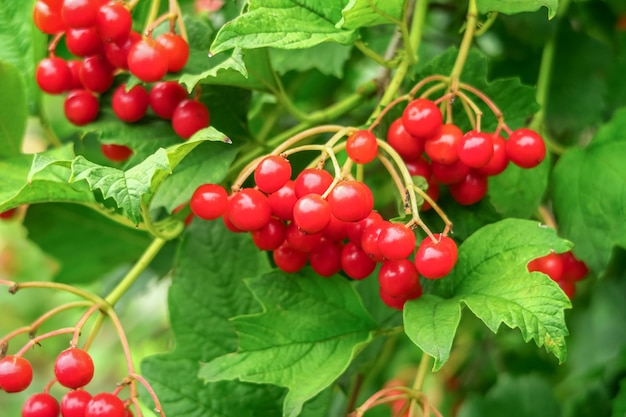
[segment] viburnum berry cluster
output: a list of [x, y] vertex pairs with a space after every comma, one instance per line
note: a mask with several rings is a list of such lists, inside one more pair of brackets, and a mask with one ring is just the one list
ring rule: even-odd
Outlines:
[[[64, 111], [68, 120], [75, 125], [82, 126], [93, 122], [99, 114], [100, 101], [99, 97], [114, 86], [111, 107], [118, 118], [127, 123], [133, 123], [142, 119], [150, 109], [159, 118], [170, 120], [174, 131], [183, 139], [187, 139], [200, 129], [209, 126], [210, 118], [208, 108], [196, 97], [190, 97], [185, 88], [174, 81], [162, 81], [166, 74], [181, 71], [186, 64], [189, 56], [189, 47], [184, 35], [175, 32], [176, 22], [183, 28], [182, 21], [177, 13], [169, 13], [156, 19], [142, 35], [133, 30], [132, 7], [135, 3], [100, 0], [37, 0], [33, 12], [34, 24], [44, 33], [54, 35], [49, 45], [48, 56], [38, 63], [35, 76], [40, 89], [49, 94], [65, 94]], [[102, 146], [102, 153], [114, 162], [125, 161], [133, 152], [126, 146], [107, 144]], [[56, 47], [63, 38], [67, 48], [76, 58], [66, 60], [56, 55]], [[142, 82], [129, 86], [126, 82], [116, 83], [115, 76], [124, 73], [130, 73]], [[170, 20], [170, 30], [153, 38], [153, 30], [164, 20]]]
[[587, 265], [582, 261], [576, 258], [572, 251], [568, 251], [560, 254], [552, 253], [533, 260], [527, 265], [530, 272], [541, 272], [547, 275], [558, 284], [565, 294], [571, 299], [575, 296], [576, 290], [576, 283], [587, 276], [589, 271]]

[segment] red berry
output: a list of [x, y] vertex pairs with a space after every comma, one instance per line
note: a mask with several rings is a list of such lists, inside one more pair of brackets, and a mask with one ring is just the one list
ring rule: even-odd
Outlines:
[[367, 164], [375, 159], [378, 151], [378, 145], [376, 137], [373, 133], [367, 130], [358, 130], [349, 136], [346, 142], [346, 151], [350, 159], [355, 162], [361, 164]]
[[420, 138], [415, 137], [408, 132], [403, 125], [402, 118], [397, 118], [390, 126], [386, 138], [388, 143], [404, 160], [411, 161], [419, 158], [424, 150], [424, 140]]
[[82, 67], [79, 72], [81, 83], [86, 89], [98, 93], [104, 93], [110, 88], [114, 80], [114, 68], [106, 59], [103, 55], [95, 55], [84, 58]]
[[348, 242], [342, 249], [341, 258], [341, 267], [347, 276], [353, 279], [358, 280], [368, 277], [374, 270], [376, 266], [376, 262], [370, 258], [368, 254], [364, 252], [361, 248], [352, 242]]
[[331, 217], [329, 222], [327, 226], [321, 232], [323, 237], [330, 240], [339, 242], [344, 240], [347, 236], [347, 231], [348, 225], [352, 224], [352, 222], [347, 222], [337, 219], [331, 212]]
[[126, 92], [126, 84], [124, 83], [119, 86], [115, 91], [112, 98], [112, 107], [114, 112], [120, 120], [130, 123], [140, 120], [145, 114], [148, 108], [149, 102], [149, 96], [145, 89], [142, 85], [136, 85]]
[[460, 160], [448, 165], [441, 164], [434, 161], [431, 164], [432, 175], [439, 183], [447, 185], [457, 183], [464, 179], [470, 171], [470, 168]]
[[576, 283], [575, 281], [565, 280], [561, 280], [557, 282], [557, 283], [561, 289], [566, 295], [570, 300], [574, 298], [576, 291]]
[[414, 232], [403, 224], [397, 223], [387, 223], [385, 228], [382, 230], [378, 240], [378, 246], [384, 258], [390, 260], [404, 259], [411, 255], [415, 249], [416, 243], [416, 238]]
[[144, 82], [155, 82], [161, 80], [168, 70], [168, 53], [162, 45], [151, 39], [145, 39], [132, 45], [129, 51], [127, 61], [130, 72]]
[[342, 244], [340, 243], [325, 239], [322, 239], [319, 245], [317, 245], [309, 255], [309, 262], [313, 270], [322, 277], [329, 277], [338, 273], [341, 271], [341, 262]]
[[102, 154], [108, 159], [114, 162], [123, 162], [127, 160], [133, 153], [132, 149], [128, 148], [129, 147], [123, 145], [109, 144], [101, 144], [100, 146]]
[[435, 235], [435, 241], [430, 237], [426, 237], [420, 244], [415, 256], [415, 265], [419, 274], [428, 279], [438, 279], [448, 275], [456, 263], [458, 256], [458, 252], [456, 244], [452, 239], [446, 236]]
[[59, 384], [72, 389], [80, 388], [88, 384], [94, 376], [94, 364], [90, 355], [84, 350], [77, 348], [69, 348], [60, 353], [56, 359], [54, 367], [54, 372]]
[[19, 357], [10, 355], [0, 359], [0, 389], [1, 389], [8, 393], [14, 393], [23, 391], [31, 384], [33, 377], [33, 373], [31, 365], [28, 361], [22, 357]]
[[156, 115], [167, 120], [171, 119], [174, 111], [180, 102], [188, 98], [187, 92], [183, 86], [173, 81], [157, 82], [152, 88], [149, 95], [150, 106]]
[[315, 194], [322, 195], [333, 182], [333, 177], [329, 172], [321, 169], [307, 168], [300, 172], [296, 178], [295, 183], [295, 188], [296, 196], [300, 198], [308, 194]]
[[293, 208], [297, 200], [295, 192], [295, 183], [293, 180], [289, 180], [285, 185], [278, 190], [268, 195], [268, 200], [271, 208], [272, 214], [282, 220], [289, 221], [293, 220]]
[[494, 176], [499, 174], [505, 170], [508, 165], [509, 161], [506, 151], [506, 141], [499, 135], [491, 135], [493, 147], [493, 155], [488, 163], [475, 171], [478, 173], [485, 176]]
[[205, 220], [213, 220], [222, 216], [227, 212], [229, 203], [228, 199], [228, 195], [225, 189], [221, 186], [217, 184], [204, 184], [196, 188], [190, 200], [190, 208], [195, 215]]
[[530, 129], [521, 128], [512, 132], [506, 143], [506, 152], [509, 159], [515, 164], [523, 168], [532, 168], [540, 164], [545, 157], [546, 153], [545, 143], [539, 134]]
[[537, 258], [533, 260], [528, 263], [528, 272], [541, 272], [549, 276], [553, 280], [557, 282], [562, 280], [563, 272], [563, 264], [562, 259], [560, 255], [555, 253], [551, 253], [547, 255]]
[[320, 244], [322, 236], [322, 232], [314, 233], [307, 233], [299, 229], [293, 221], [287, 226], [285, 239], [289, 245], [293, 248], [303, 252], [308, 253], [312, 251], [316, 246]]
[[48, 393], [39, 393], [31, 396], [27, 399], [22, 408], [21, 417], [59, 417], [60, 407], [58, 401]]
[[85, 125], [96, 119], [99, 109], [99, 103], [97, 98], [92, 93], [87, 90], [80, 89], [78, 90], [73, 90], [69, 92], [64, 102], [64, 110], [66, 118], [75, 125], [80, 126]]
[[418, 290], [417, 288], [415, 294], [411, 294], [407, 297], [398, 297], [387, 294], [381, 287], [379, 290], [379, 294], [381, 299], [388, 307], [402, 311], [404, 306], [406, 302], [410, 300], [415, 299], [421, 296], [422, 292], [421, 285]]
[[121, 3], [112, 2], [100, 6], [97, 12], [96, 19], [96, 27], [101, 39], [105, 42], [124, 42], [128, 37], [132, 27], [132, 17], [130, 11]]
[[383, 262], [378, 275], [379, 282], [381, 291], [394, 297], [401, 297], [405, 298], [419, 291], [421, 294], [421, 289], [418, 272], [413, 262], [407, 259], [397, 259]]
[[281, 221], [271, 217], [269, 221], [265, 226], [260, 229], [252, 231], [251, 234], [254, 244], [261, 250], [269, 251], [274, 250], [281, 246], [285, 240], [286, 228], [285, 224]]
[[475, 172], [470, 171], [462, 181], [449, 185], [448, 189], [453, 199], [458, 203], [462, 205], [471, 205], [477, 203], [486, 195], [488, 188], [488, 178]]
[[273, 260], [280, 269], [288, 273], [296, 273], [306, 265], [308, 258], [308, 254], [292, 248], [289, 244], [285, 243], [277, 249], [273, 251]]
[[13, 208], [2, 212], [0, 212], [0, 219], [7, 220], [7, 219], [11, 219], [16, 213], [17, 212], [17, 208]]
[[328, 202], [330, 206], [332, 214], [340, 220], [347, 222], [354, 222], [359, 221], [367, 217], [373, 208], [373, 199], [370, 198], [362, 183], [352, 180], [349, 180], [340, 182], [334, 186], [328, 196]]
[[[184, 223], [187, 227], [193, 221], [194, 217], [195, 217], [193, 211], [186, 216], [184, 220]], [[181, 210], [187, 206], [187, 203], [183, 203], [173, 209], [171, 213], [175, 214], [181, 211]]]
[[166, 50], [168, 59], [168, 72], [177, 72], [184, 68], [189, 57], [189, 47], [186, 41], [179, 35], [172, 33], [163, 33], [156, 38], [156, 42], [160, 44]]
[[35, 2], [33, 13], [33, 20], [36, 27], [41, 31], [47, 34], [54, 34], [62, 32], [65, 30], [65, 25], [63, 22], [61, 15], [61, 10], [60, 5], [57, 6], [45, 1], [40, 0]]
[[294, 222], [298, 228], [307, 233], [315, 233], [320, 232], [327, 226], [330, 221], [331, 214], [331, 210], [327, 201], [317, 194], [308, 194], [301, 198], [295, 203], [293, 211]]
[[70, 88], [69, 86], [68, 90], [81, 89], [83, 88], [80, 78], [80, 74], [83, 63], [84, 62], [80, 60], [75, 59], [67, 61], [68, 68], [70, 69], [71, 77]]
[[85, 411], [88, 404], [92, 397], [87, 391], [82, 390], [73, 390], [66, 393], [62, 398], [60, 407], [62, 416], [65, 417], [84, 417]]
[[463, 133], [456, 125], [450, 124], [444, 124], [435, 136], [424, 143], [425, 152], [431, 160], [446, 165], [456, 162], [459, 158], [459, 145], [463, 137]]
[[172, 125], [175, 132], [183, 139], [188, 139], [195, 133], [201, 129], [209, 126], [210, 122], [210, 115], [208, 110], [204, 104], [198, 101], [186, 99], [180, 102], [175, 109], [172, 116]]
[[103, 48], [103, 44], [94, 26], [82, 29], [68, 29], [65, 34], [65, 40], [68, 50], [74, 55], [81, 57], [96, 55], [102, 52]]
[[[439, 184], [435, 180], [431, 178], [428, 182], [428, 188], [425, 193], [435, 202], [438, 200], [440, 193], [440, 189]], [[432, 208], [431, 204], [427, 201], [424, 201], [420, 209], [422, 211], [426, 211]]]
[[428, 180], [431, 176], [431, 167], [429, 161], [422, 156], [414, 160], [406, 162], [405, 164], [411, 176], [420, 176]]
[[443, 123], [443, 119], [442, 114], [437, 105], [433, 102], [427, 99], [419, 98], [410, 102], [403, 111], [402, 122], [406, 130], [412, 135], [419, 138], [428, 139], [432, 138], [437, 134]]
[[239, 229], [243, 231], [249, 231], [261, 229], [269, 222], [271, 215], [271, 209], [266, 196], [258, 190], [250, 188], [246, 188], [231, 195], [228, 204], [227, 210], [230, 221]]
[[243, 233], [244, 231], [240, 229], [232, 223], [228, 214], [228, 209], [225, 214], [222, 216], [222, 220], [224, 224], [228, 230], [234, 233]]
[[381, 262], [385, 259], [379, 245], [379, 239], [382, 231], [386, 229], [389, 223], [386, 219], [378, 222], [375, 222], [367, 227], [363, 232], [361, 239], [361, 248], [366, 253], [376, 262]]
[[371, 225], [375, 223], [383, 220], [382, 216], [377, 212], [371, 212], [366, 218], [360, 221], [356, 222], [349, 223], [347, 227], [347, 232], [349, 240], [360, 248], [361, 248], [361, 243], [363, 232]]
[[260, 190], [268, 194], [277, 191], [285, 185], [290, 180], [292, 172], [291, 164], [289, 162], [286, 158], [276, 155], [270, 155], [266, 157], [259, 163], [254, 172], [254, 179], [257, 186]]
[[560, 255], [562, 261], [563, 267], [562, 280], [575, 281], [581, 280], [587, 276], [589, 271], [587, 265], [582, 261], [576, 258], [572, 251], [568, 251]]
[[37, 66], [35, 76], [38, 84], [41, 90], [49, 94], [59, 94], [68, 90], [72, 83], [72, 74], [66, 61], [57, 57], [50, 57], [41, 60]]
[[480, 168], [485, 166], [491, 160], [494, 151], [493, 146], [493, 141], [490, 134], [473, 130], [471, 130], [464, 135], [459, 143], [458, 152], [459, 159], [471, 168]]
[[107, 393], [101, 393], [95, 395], [88, 403], [85, 412], [84, 417], [124, 417], [126, 412], [124, 404], [120, 398], [113, 394]]
[[104, 44], [104, 51], [107, 59], [114, 67], [126, 70], [128, 69], [128, 55], [130, 50], [134, 44], [140, 42], [142, 39], [141, 35], [137, 32], [131, 31], [126, 39], [118, 42], [120, 43], [112, 42], [108, 42]]
[[99, 6], [99, 0], [64, 0], [61, 9], [61, 14], [65, 25], [69, 28], [85, 28], [93, 26], [96, 24], [97, 14]]

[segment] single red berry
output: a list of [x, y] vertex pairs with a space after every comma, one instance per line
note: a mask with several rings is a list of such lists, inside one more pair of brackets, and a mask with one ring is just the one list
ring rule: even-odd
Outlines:
[[321, 169], [311, 168], [307, 168], [300, 172], [296, 178], [295, 183], [295, 188], [296, 196], [300, 198], [308, 194], [315, 194], [322, 195], [333, 182], [333, 177], [329, 172]]
[[67, 119], [75, 125], [80, 126], [85, 125], [96, 119], [99, 109], [99, 103], [97, 97], [87, 90], [81, 89], [69, 91], [64, 103], [64, 112]]
[[70, 89], [72, 82], [72, 74], [66, 61], [57, 57], [43, 58], [38, 64], [35, 73], [36, 80], [41, 90], [49, 94], [60, 94]]
[[458, 256], [458, 252], [456, 244], [452, 239], [446, 236], [436, 235], [434, 240], [430, 237], [426, 237], [420, 244], [415, 256], [415, 265], [419, 274], [428, 279], [438, 279], [448, 275], [456, 263]]
[[375, 159], [378, 151], [378, 145], [376, 137], [373, 133], [367, 130], [358, 130], [349, 136], [346, 142], [346, 151], [350, 159], [355, 162], [361, 164], [367, 164]]
[[74, 56], [83, 57], [100, 54], [104, 48], [103, 44], [94, 26], [82, 29], [68, 29], [65, 34], [65, 41], [68, 49]]
[[14, 393], [24, 391], [31, 384], [33, 377], [33, 372], [30, 362], [22, 357], [8, 355], [1, 359], [0, 360], [0, 389], [1, 389], [8, 393]]
[[57, 379], [60, 384], [68, 388], [75, 389], [80, 388], [88, 384], [94, 376], [94, 364], [90, 355], [84, 350], [77, 348], [69, 348], [60, 353], [56, 359], [54, 367], [54, 372]]
[[150, 106], [156, 115], [163, 119], [170, 120], [176, 108], [180, 102], [188, 98], [188, 94], [184, 87], [175, 81], [167, 81], [154, 84], [149, 95]]
[[371, 212], [373, 208], [373, 201], [366, 192], [362, 183], [354, 180], [346, 180], [335, 185], [328, 195], [328, 202], [330, 206], [332, 214], [340, 220], [347, 222], [354, 222], [359, 221], [367, 217]]
[[119, 119], [125, 122], [131, 123], [140, 120], [145, 114], [149, 105], [149, 96], [143, 85], [136, 85], [127, 91], [125, 83], [122, 83], [115, 91], [112, 98], [112, 107], [114, 112]]
[[410, 102], [403, 111], [402, 122], [405, 128], [411, 135], [428, 140], [437, 134], [443, 123], [442, 113], [436, 104], [430, 100], [423, 98], [419, 98]]
[[83, 60], [73, 59], [68, 61], [67, 60], [67, 64], [71, 74], [71, 79], [70, 86], [67, 90], [83, 89], [84, 88], [81, 82], [80, 78], [80, 74], [83, 63]]
[[396, 297], [402, 297], [404, 298], [421, 290], [418, 273], [414, 263], [407, 259], [400, 259], [396, 260], [391, 260], [383, 262], [379, 271], [378, 278], [381, 290], [387, 294]]
[[289, 180], [285, 185], [278, 190], [268, 195], [268, 199], [271, 209], [273, 215], [282, 220], [289, 221], [293, 220], [293, 208], [297, 200], [295, 189], [295, 183], [293, 180]]
[[317, 194], [308, 194], [301, 198], [295, 203], [293, 211], [294, 222], [298, 228], [307, 233], [315, 233], [320, 232], [330, 223], [331, 211], [329, 203]]
[[329, 277], [338, 273], [341, 271], [341, 256], [343, 245], [340, 243], [325, 239], [322, 239], [319, 245], [318, 245], [309, 253], [309, 262], [313, 270], [319, 275], [323, 277]]
[[209, 111], [205, 105], [198, 101], [187, 99], [180, 102], [175, 109], [172, 115], [172, 126], [175, 132], [183, 139], [188, 139], [200, 129], [208, 127], [210, 123], [210, 116]]
[[163, 33], [156, 38], [156, 42], [160, 44], [166, 50], [168, 58], [168, 72], [177, 72], [183, 69], [187, 62], [189, 57], [189, 47], [187, 42], [179, 35], [172, 33]]
[[215, 184], [204, 184], [196, 188], [190, 200], [190, 208], [195, 215], [205, 220], [213, 220], [222, 216], [227, 212], [229, 203], [228, 199], [228, 195], [225, 189], [221, 185]]
[[223, 224], [225, 225], [228, 230], [234, 233], [243, 233], [244, 231], [240, 229], [232, 223], [228, 214], [228, 210], [222, 217]]
[[376, 266], [376, 262], [370, 258], [368, 254], [364, 252], [361, 248], [352, 242], [348, 242], [342, 249], [341, 258], [341, 267], [345, 274], [352, 279], [359, 280], [366, 278], [373, 272]]
[[448, 189], [453, 199], [458, 203], [462, 205], [471, 205], [477, 203], [486, 195], [488, 188], [488, 178], [473, 171], [470, 171], [462, 181], [449, 185]]
[[131, 31], [126, 39], [118, 42], [108, 42], [104, 44], [104, 52], [107, 59], [114, 67], [126, 70], [128, 70], [128, 54], [133, 45], [141, 41], [142, 39], [141, 35], [137, 32]]
[[375, 222], [368, 226], [363, 232], [361, 239], [361, 248], [366, 253], [376, 262], [381, 262], [384, 260], [384, 256], [379, 246], [379, 239], [382, 231], [386, 229], [389, 224], [385, 219], [381, 221]]
[[407, 301], [415, 299], [420, 297], [422, 293], [422, 289], [420, 285], [419, 289], [415, 289], [415, 293], [411, 294], [407, 297], [398, 297], [387, 294], [380, 286], [379, 290], [379, 294], [381, 299], [388, 307], [401, 311], [403, 310], [403, 308]]
[[289, 273], [294, 273], [299, 271], [306, 265], [308, 258], [308, 254], [300, 251], [291, 247], [288, 243], [285, 243], [273, 251], [273, 259], [276, 265], [283, 271]]
[[430, 159], [444, 165], [449, 165], [455, 162], [459, 159], [459, 145], [463, 137], [463, 133], [455, 124], [443, 124], [435, 136], [424, 143], [424, 150]]
[[82, 66], [79, 72], [81, 83], [85, 88], [93, 92], [100, 93], [104, 93], [112, 86], [114, 79], [114, 68], [106, 59], [103, 55], [95, 55], [84, 58]]
[[321, 233], [323, 237], [332, 241], [340, 242], [347, 238], [347, 231], [348, 225], [352, 224], [352, 222], [347, 222], [337, 219], [331, 212], [331, 217], [329, 222], [327, 226], [323, 229]]
[[126, 412], [123, 401], [115, 395], [110, 393], [99, 393], [94, 396], [87, 404], [85, 411], [84, 417], [124, 417]]
[[493, 147], [493, 155], [488, 163], [475, 171], [478, 173], [485, 176], [494, 176], [499, 174], [505, 170], [508, 165], [509, 161], [506, 151], [506, 141], [499, 135], [491, 135]]
[[285, 240], [286, 228], [285, 224], [281, 221], [275, 218], [270, 218], [269, 222], [265, 226], [260, 229], [252, 231], [251, 234], [254, 244], [261, 250], [269, 251], [274, 250], [281, 246]]
[[557, 282], [557, 283], [561, 289], [566, 295], [570, 300], [574, 298], [576, 291], [576, 283], [575, 281], [565, 280], [561, 280]]
[[278, 155], [269, 155], [260, 161], [254, 172], [254, 179], [257, 186], [260, 190], [268, 194], [277, 191], [285, 185], [290, 180], [292, 172], [291, 165], [287, 159]]
[[93, 26], [96, 24], [98, 8], [100, 4], [98, 0], [64, 0], [61, 9], [61, 13], [63, 21], [68, 28], [85, 28]]
[[352, 222], [348, 224], [347, 228], [347, 232], [349, 240], [360, 248], [361, 248], [361, 243], [363, 232], [371, 225], [375, 223], [383, 220], [382, 216], [377, 212], [372, 211], [365, 219], [356, 222]]
[[311, 252], [316, 246], [320, 244], [322, 236], [322, 232], [314, 233], [307, 233], [299, 229], [293, 221], [287, 226], [286, 231], [285, 239], [291, 247], [305, 253]]
[[269, 222], [271, 215], [271, 209], [266, 196], [261, 192], [255, 189], [250, 188], [246, 188], [231, 195], [228, 204], [227, 210], [230, 221], [239, 229], [243, 231], [249, 231], [261, 229]]
[[0, 212], [0, 219], [5, 220], [11, 219], [16, 214], [17, 210], [17, 208], [13, 208], [2, 212]]
[[129, 51], [127, 61], [130, 72], [142, 81], [150, 83], [161, 80], [168, 70], [168, 53], [162, 45], [151, 39], [145, 39], [132, 45]]
[[114, 2], [110, 2], [99, 7], [96, 17], [96, 27], [101, 39], [105, 42], [124, 42], [128, 37], [132, 28], [132, 17], [130, 12], [123, 3]]
[[541, 272], [549, 276], [553, 280], [557, 282], [562, 280], [563, 272], [563, 264], [562, 259], [560, 255], [555, 253], [550, 253], [550, 254], [537, 258], [529, 262], [527, 267], [529, 272]]
[[100, 144], [101, 151], [104, 156], [111, 161], [116, 162], [123, 162], [127, 160], [133, 153], [132, 149], [124, 145], [108, 144]]
[[411, 161], [407, 161], [405, 164], [411, 176], [420, 176], [426, 179], [431, 178], [431, 169], [430, 162], [422, 156], [416, 159]]
[[406, 161], [411, 161], [420, 158], [424, 149], [424, 141], [422, 138], [418, 138], [410, 134], [405, 128], [402, 121], [402, 118], [398, 118], [392, 122], [388, 130], [386, 138], [390, 146]]
[[45, 1], [40, 0], [35, 2], [33, 13], [33, 20], [36, 27], [41, 31], [47, 34], [53, 35], [65, 31], [65, 25], [63, 22], [61, 15], [61, 9], [60, 5], [57, 6]]
[[574, 281], [578, 281], [584, 279], [588, 275], [589, 271], [587, 265], [582, 261], [576, 258], [572, 251], [567, 251], [560, 255], [562, 261], [563, 267], [562, 280]]
[[470, 171], [470, 168], [460, 160], [459, 160], [449, 165], [446, 165], [435, 162], [436, 161], [431, 162], [431, 166], [432, 174], [436, 181], [442, 184], [448, 185], [460, 182], [465, 178]]
[[86, 391], [81, 389], [77, 390], [72, 390], [67, 392], [62, 398], [60, 407], [62, 417], [84, 417], [87, 405], [92, 398], [91, 394]]
[[478, 132], [474, 130], [469, 130], [462, 138], [459, 144], [458, 151], [458, 158], [471, 168], [480, 168], [485, 166], [491, 159], [494, 153], [492, 136], [483, 132]]
[[540, 164], [546, 156], [546, 146], [541, 136], [536, 132], [530, 129], [521, 128], [512, 132], [506, 143], [506, 153], [511, 162], [523, 168], [532, 168]]
[[28, 398], [23, 405], [21, 415], [23, 417], [58, 417], [60, 412], [60, 407], [58, 402], [54, 397], [47, 393], [37, 393]]
[[416, 238], [414, 233], [411, 229], [400, 223], [387, 223], [385, 228], [382, 230], [378, 240], [378, 246], [384, 258], [390, 260], [407, 259], [415, 249], [416, 243]]

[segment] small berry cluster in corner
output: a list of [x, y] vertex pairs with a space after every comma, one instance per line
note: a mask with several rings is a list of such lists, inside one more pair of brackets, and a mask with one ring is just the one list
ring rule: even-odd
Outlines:
[[[209, 112], [205, 105], [196, 98], [190, 97], [186, 90], [176, 82], [161, 81], [167, 73], [178, 72], [186, 65], [189, 55], [189, 46], [184, 36], [175, 32], [176, 20], [182, 26], [179, 14], [171, 12], [156, 19], [142, 35], [132, 29], [131, 5], [116, 1], [92, 0], [37, 0], [33, 12], [34, 24], [44, 33], [54, 35], [49, 45], [49, 55], [38, 63], [35, 76], [40, 89], [49, 94], [66, 94], [64, 108], [67, 119], [75, 125], [82, 126], [93, 122], [99, 114], [99, 95], [108, 91], [114, 84], [115, 75], [129, 72], [144, 83], [153, 84], [149, 90], [140, 83], [129, 89], [124, 82], [115, 88], [112, 99], [112, 108], [117, 117], [124, 122], [131, 123], [141, 120], [150, 108], [156, 116], [171, 121], [174, 130], [182, 139], [187, 139], [210, 123]], [[126, 160], [132, 153], [132, 149], [119, 145], [102, 145], [102, 153], [113, 161], [120, 162]], [[79, 59], [66, 60], [56, 55], [56, 47], [63, 38], [67, 49]], [[170, 20], [170, 31], [152, 38], [152, 29], [165, 20]]]
[[530, 262], [527, 267], [530, 272], [541, 272], [549, 276], [552, 280], [556, 282], [563, 291], [570, 299], [574, 298], [576, 291], [576, 283], [587, 277], [589, 271], [587, 265], [582, 261], [576, 258], [573, 252], [569, 251], [560, 254], [552, 253], [535, 259]]

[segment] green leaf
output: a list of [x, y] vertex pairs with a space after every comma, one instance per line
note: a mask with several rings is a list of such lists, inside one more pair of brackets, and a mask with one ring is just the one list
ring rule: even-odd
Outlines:
[[410, 339], [425, 352], [435, 358], [434, 369], [439, 369], [449, 357], [453, 339], [459, 322], [460, 307], [465, 305], [495, 334], [502, 323], [511, 328], [519, 328], [526, 343], [533, 338], [539, 347], [543, 346], [563, 363], [566, 357], [565, 337], [567, 333], [563, 310], [572, 306], [557, 284], [542, 273], [529, 273], [526, 266], [529, 261], [552, 251], [560, 253], [572, 248], [570, 243], [557, 237], [556, 232], [533, 221], [514, 219], [507, 219], [484, 227], [465, 240], [459, 249], [458, 261], [451, 275], [426, 286], [426, 290], [437, 297], [424, 297], [407, 303], [404, 309], [405, 330]]
[[583, 259], [594, 272], [599, 273], [603, 271], [607, 264], [614, 246], [626, 247], [626, 225], [622, 222], [614, 220], [621, 218], [626, 205], [626, 169], [622, 156], [626, 150], [626, 108], [615, 112], [613, 118], [598, 131], [587, 148], [573, 148], [566, 151], [556, 164], [553, 175], [553, 204], [561, 234], [575, 242], [575, 254]]
[[612, 417], [623, 417], [626, 413], [626, 378], [622, 378], [620, 382], [620, 386], [619, 391], [617, 395], [614, 399], [612, 405]]
[[357, 29], [362, 27], [393, 23], [390, 18], [400, 21], [404, 5], [404, 2], [384, 0], [350, 0], [342, 12], [343, 17], [338, 24], [338, 27], [348, 29]]
[[[270, 53], [272, 64], [277, 73], [283, 75], [290, 71], [304, 72], [313, 69], [317, 69], [320, 73], [340, 78], [343, 76], [343, 69], [350, 56], [352, 49], [351, 47], [334, 43], [323, 43], [305, 50], [299, 49], [292, 50], [272, 49]], [[311, 59], [311, 56], [323, 56], [324, 60]]]
[[551, 19], [556, 16], [558, 3], [559, 0], [477, 0], [477, 5], [480, 13], [497, 12], [508, 14], [512, 14], [535, 11], [545, 6], [548, 10], [548, 17]]
[[303, 404], [334, 382], [348, 366], [359, 349], [370, 340], [376, 325], [361, 303], [355, 291], [344, 278], [336, 276], [329, 279], [322, 279], [311, 271], [294, 275], [276, 271], [245, 281], [264, 308], [262, 313], [233, 318], [232, 322], [239, 335], [239, 351], [215, 359], [202, 367], [199, 375], [207, 381], [231, 380], [236, 379], [248, 382], [273, 384], [290, 389], [284, 401], [284, 416], [295, 417], [300, 413]]
[[235, 350], [237, 346], [237, 335], [228, 318], [260, 311], [259, 305], [243, 282], [243, 278], [267, 272], [270, 268], [266, 254], [256, 248], [247, 234], [235, 234], [227, 230], [221, 222], [202, 222], [194, 221], [183, 236], [174, 267], [174, 275], [168, 301], [171, 325], [176, 342], [174, 350], [168, 353], [149, 357], [142, 362], [142, 370], [156, 391], [167, 415], [193, 417], [239, 417], [250, 414], [251, 409], [257, 417], [273, 417], [280, 415], [282, 398], [284, 390], [269, 386], [262, 386], [232, 381], [224, 381], [206, 384], [197, 377], [200, 364]]
[[27, 100], [24, 81], [20, 73], [16, 67], [9, 63], [0, 61], [0, 90], [2, 93], [0, 96], [0, 109], [4, 109], [0, 114], [0, 157], [20, 154], [22, 141], [26, 128], [28, 113]]
[[215, 40], [211, 46], [211, 51], [214, 55], [220, 52], [239, 47], [246, 49], [269, 47], [288, 49], [297, 49], [308, 48], [322, 43], [331, 41], [343, 44], [350, 44], [356, 40], [356, 31], [339, 29], [335, 26], [341, 18], [341, 11], [344, 5], [344, 0], [329, 0], [322, 3], [312, 0], [299, 1], [291, 0], [273, 0], [269, 1], [251, 0], [248, 11], [222, 27], [218, 33]]

